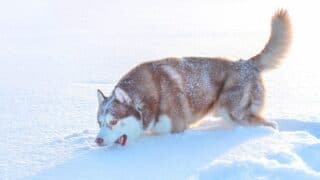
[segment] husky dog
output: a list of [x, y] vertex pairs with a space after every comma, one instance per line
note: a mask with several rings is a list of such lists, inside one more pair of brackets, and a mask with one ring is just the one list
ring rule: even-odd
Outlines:
[[260, 114], [264, 104], [265, 91], [261, 77], [262, 72], [276, 68], [284, 57], [288, 49], [291, 42], [291, 28], [289, 16], [286, 10], [278, 10], [272, 18], [271, 27], [271, 34], [269, 40], [262, 51], [258, 54], [247, 60], [231, 61], [222, 58], [200, 57], [168, 58], [144, 63], [139, 65], [127, 73], [116, 85], [111, 95], [107, 98], [99, 89], [97, 93], [99, 106], [97, 116], [98, 123], [100, 127], [100, 131], [96, 139], [96, 143], [102, 146], [116, 144], [124, 145], [136, 139], [146, 131], [150, 131], [157, 134], [182, 132], [192, 124], [198, 121], [211, 112], [221, 117], [225, 120], [233, 122], [240, 125], [248, 125], [252, 126], [261, 125], [267, 126], [275, 128], [275, 123], [266, 121]]

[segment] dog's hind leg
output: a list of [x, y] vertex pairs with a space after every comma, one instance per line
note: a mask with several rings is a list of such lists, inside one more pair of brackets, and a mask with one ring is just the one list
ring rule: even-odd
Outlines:
[[273, 128], [273, 129], [277, 129], [277, 125], [276, 123], [271, 121], [267, 121], [267, 120], [258, 115], [250, 115], [248, 118], [248, 122], [252, 125], [261, 125]]
[[[263, 106], [263, 96], [255, 96], [255, 94], [254, 93], [250, 93], [247, 90], [245, 94], [239, 90], [237, 91], [233, 91], [232, 93], [228, 92], [228, 94], [223, 96], [222, 95], [224, 104], [223, 108], [224, 110], [222, 114], [224, 115], [223, 119], [228, 119], [235, 123], [239, 125], [246, 126], [257, 126], [261, 125], [269, 127], [276, 129], [277, 127], [276, 123], [267, 121], [262, 117], [260, 115], [261, 110]], [[240, 98], [234, 98], [236, 97], [242, 97]]]
[[250, 92], [251, 92], [251, 96], [248, 102], [246, 109], [248, 122], [253, 125], [261, 125], [274, 128], [275, 129], [277, 129], [277, 124], [274, 122], [268, 121], [260, 115], [263, 108], [264, 102], [264, 89], [261, 81], [256, 82], [258, 83], [254, 83]]

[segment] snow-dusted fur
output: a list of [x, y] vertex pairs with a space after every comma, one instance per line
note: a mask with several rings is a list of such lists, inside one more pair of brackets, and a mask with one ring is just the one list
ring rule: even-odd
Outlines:
[[[261, 76], [261, 72], [266, 69], [271, 69], [275, 67], [284, 56], [287, 51], [290, 44], [291, 36], [291, 28], [288, 14], [285, 10], [281, 10], [276, 13], [272, 19], [272, 26], [271, 35], [269, 41], [261, 53], [248, 60], [231, 61], [223, 58], [195, 57], [173, 58], [168, 58], [156, 61], [152, 61], [141, 64], [130, 71], [119, 81], [110, 97], [105, 97], [102, 92], [98, 90], [99, 109], [98, 112], [98, 121], [104, 132], [98, 135], [100, 145], [111, 144], [118, 139], [125, 135], [132, 141], [131, 132], [127, 129], [131, 127], [119, 128], [129, 124], [124, 122], [130, 116], [131, 124], [135, 124], [145, 130], [155, 131], [156, 133], [163, 132], [170, 132], [174, 133], [183, 131], [192, 124], [198, 121], [209, 113], [213, 112], [224, 119], [240, 125], [262, 125], [276, 127], [273, 123], [267, 121], [261, 116], [261, 112], [264, 102], [264, 88]], [[107, 141], [109, 136], [113, 136], [112, 141]]]

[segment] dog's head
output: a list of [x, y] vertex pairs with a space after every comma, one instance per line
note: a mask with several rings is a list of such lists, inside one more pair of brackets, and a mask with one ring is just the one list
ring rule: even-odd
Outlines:
[[119, 144], [124, 145], [140, 136], [142, 132], [142, 123], [140, 119], [140, 114], [135, 108], [132, 104], [132, 100], [124, 90], [118, 87], [113, 91], [112, 96], [106, 97], [99, 89], [97, 92], [99, 106], [97, 116], [97, 121], [99, 125], [100, 130], [95, 141], [98, 145], [103, 146], [108, 145]]

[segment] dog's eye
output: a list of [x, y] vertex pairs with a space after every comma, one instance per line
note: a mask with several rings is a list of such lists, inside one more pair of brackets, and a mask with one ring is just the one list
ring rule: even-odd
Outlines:
[[118, 122], [118, 120], [114, 120], [116, 119], [112, 120], [108, 123], [112, 126], [113, 126], [117, 124]]

